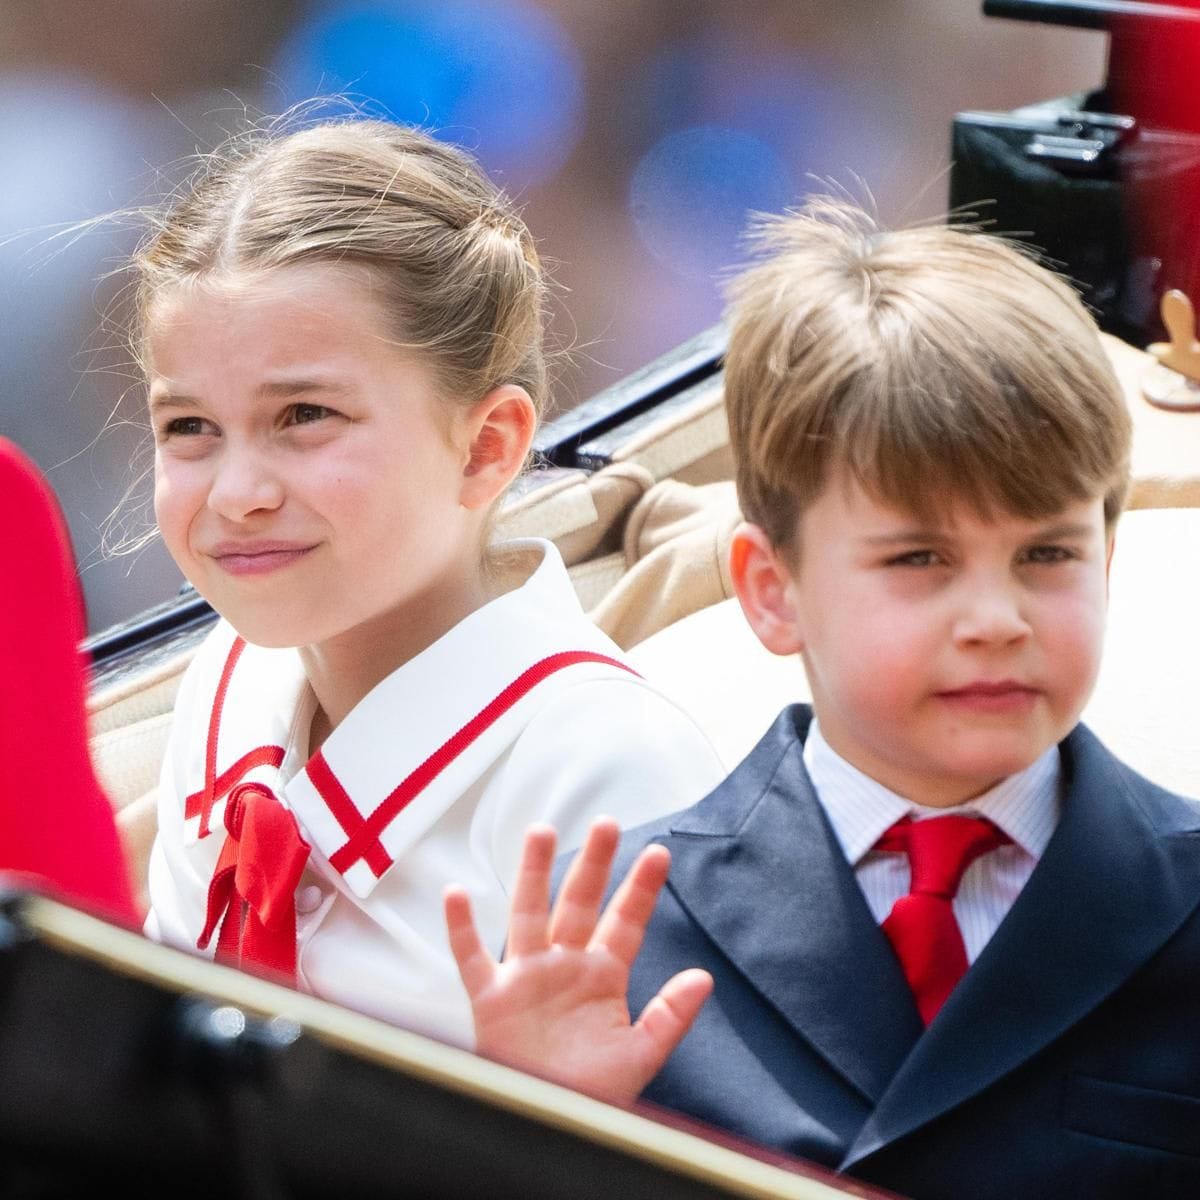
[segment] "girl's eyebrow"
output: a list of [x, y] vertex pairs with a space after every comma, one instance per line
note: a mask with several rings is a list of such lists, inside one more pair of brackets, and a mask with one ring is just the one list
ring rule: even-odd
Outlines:
[[340, 380], [330, 379], [300, 377], [300, 378], [265, 382], [256, 390], [260, 395], [277, 398], [288, 398], [313, 392], [329, 393], [337, 395], [349, 393], [352, 389], [350, 385]]
[[180, 408], [193, 406], [196, 402], [193, 398], [183, 394], [177, 394], [161, 389], [153, 388], [148, 399], [149, 408], [154, 411], [170, 408]]
[[[353, 390], [349, 384], [333, 380], [300, 378], [292, 380], [270, 381], [261, 385], [256, 391], [260, 396], [285, 399], [316, 392], [333, 395], [345, 395]], [[151, 410], [156, 411], [166, 408], [190, 407], [200, 402], [193, 397], [183, 393], [176, 393], [156, 386], [151, 389], [148, 401]]]

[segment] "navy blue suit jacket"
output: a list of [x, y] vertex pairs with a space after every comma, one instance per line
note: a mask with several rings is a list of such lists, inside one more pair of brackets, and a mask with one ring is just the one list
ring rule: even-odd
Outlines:
[[630, 1005], [635, 1014], [676, 970], [699, 965], [714, 974], [716, 991], [644, 1098], [794, 1155], [811, 1159], [920, 1200], [1077, 1196], [1089, 1200], [1200, 1196], [1200, 808], [1136, 775], [1080, 726], [1061, 744], [1067, 787], [1061, 823], [1018, 901], [927, 1031], [923, 1029], [895, 956], [871, 914], [811, 787], [801, 756], [811, 713], [797, 705], [783, 711], [755, 749], [722, 785], [694, 807], [624, 835], [614, 880], [649, 841], [670, 847], [672, 870], [632, 975]]

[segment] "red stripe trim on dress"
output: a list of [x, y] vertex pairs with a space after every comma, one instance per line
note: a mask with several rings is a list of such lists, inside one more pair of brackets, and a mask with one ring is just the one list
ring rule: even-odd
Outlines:
[[[348, 837], [347, 843], [330, 857], [330, 864], [342, 874], [361, 858], [378, 878], [391, 866], [393, 861], [379, 839], [385, 829], [429, 784], [505, 713], [536, 686], [554, 673], [579, 663], [595, 663], [613, 666], [634, 675], [639, 674], [627, 664], [605, 655], [584, 651], [568, 651], [548, 656], [527, 669], [417, 767], [364, 820], [319, 751], [306, 769], [314, 786]], [[314, 777], [314, 761], [318, 768]]]
[[205, 778], [203, 791], [185, 798], [185, 819], [199, 814], [200, 822], [198, 835], [201, 839], [209, 834], [211, 813], [218, 798], [225, 795], [236, 783], [244, 773], [257, 766], [266, 764], [278, 766], [282, 763], [284, 752], [282, 747], [268, 746], [260, 747], [247, 753], [218, 778], [216, 768], [218, 738], [222, 713], [234, 669], [246, 647], [245, 639], [236, 637], [224, 664], [215, 695], [208, 729], [205, 762]]
[[[260, 766], [269, 766], [277, 768], [282, 764], [285, 754], [283, 746], [263, 745], [249, 751], [223, 772], [216, 780], [209, 812], [217, 800], [227, 795], [246, 773]], [[185, 801], [185, 819], [190, 819], [202, 813], [205, 791], [201, 790], [188, 796]]]
[[[348, 834], [364, 826], [363, 818], [350, 797], [333, 772], [323, 754], [318, 750], [310, 760], [305, 769], [310, 780], [324, 802], [343, 830]], [[378, 879], [393, 863], [382, 844], [377, 840], [363, 851], [369, 866]]]

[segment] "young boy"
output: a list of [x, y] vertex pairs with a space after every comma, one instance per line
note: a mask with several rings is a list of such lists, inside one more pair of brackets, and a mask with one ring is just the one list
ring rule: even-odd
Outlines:
[[1114, 529], [1127, 487], [1131, 421], [1092, 322], [1068, 286], [1000, 239], [936, 226], [886, 233], [851, 206], [824, 200], [762, 228], [762, 259], [735, 282], [725, 386], [745, 524], [733, 542], [731, 569], [746, 617], [767, 649], [803, 657], [814, 705], [787, 708], [731, 777], [694, 808], [621, 836], [615, 867], [628, 875], [602, 916], [598, 915], [616, 828], [598, 826], [546, 912], [552, 834], [533, 830], [513, 909], [508, 958], [496, 965], [477, 944], [462, 893], [447, 896], [451, 937], [474, 1007], [480, 1049], [623, 1102], [637, 1095], [916, 1198], [1200, 1196], [1200, 810], [1123, 767], [1077, 722], [1098, 671]]

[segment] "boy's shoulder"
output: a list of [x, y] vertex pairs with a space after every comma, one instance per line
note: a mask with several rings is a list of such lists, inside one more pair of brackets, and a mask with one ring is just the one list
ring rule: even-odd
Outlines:
[[648, 845], [678, 840], [737, 838], [763, 801], [771, 797], [784, 802], [812, 788], [803, 764], [803, 745], [813, 714], [807, 704], [791, 704], [782, 710], [747, 756], [709, 793], [692, 805], [623, 832], [612, 876], [617, 880], [639, 852]]
[[[811, 709], [798, 703], [782, 710], [757, 744], [736, 767], [696, 803], [623, 830], [610, 874], [610, 890], [622, 879], [635, 858], [645, 848], [654, 843], [700, 842], [736, 837], [765, 796], [772, 795], [785, 800], [799, 788], [810, 786], [802, 762], [803, 740], [811, 719]], [[556, 892], [574, 853], [561, 854], [553, 870], [552, 892]]]
[[1122, 797], [1142, 814], [1155, 832], [1162, 836], [1187, 835], [1200, 832], [1200, 799], [1181, 794], [1161, 785], [1126, 763], [1082, 722], [1060, 743], [1068, 801], [1086, 802], [1091, 793], [1111, 792]]

